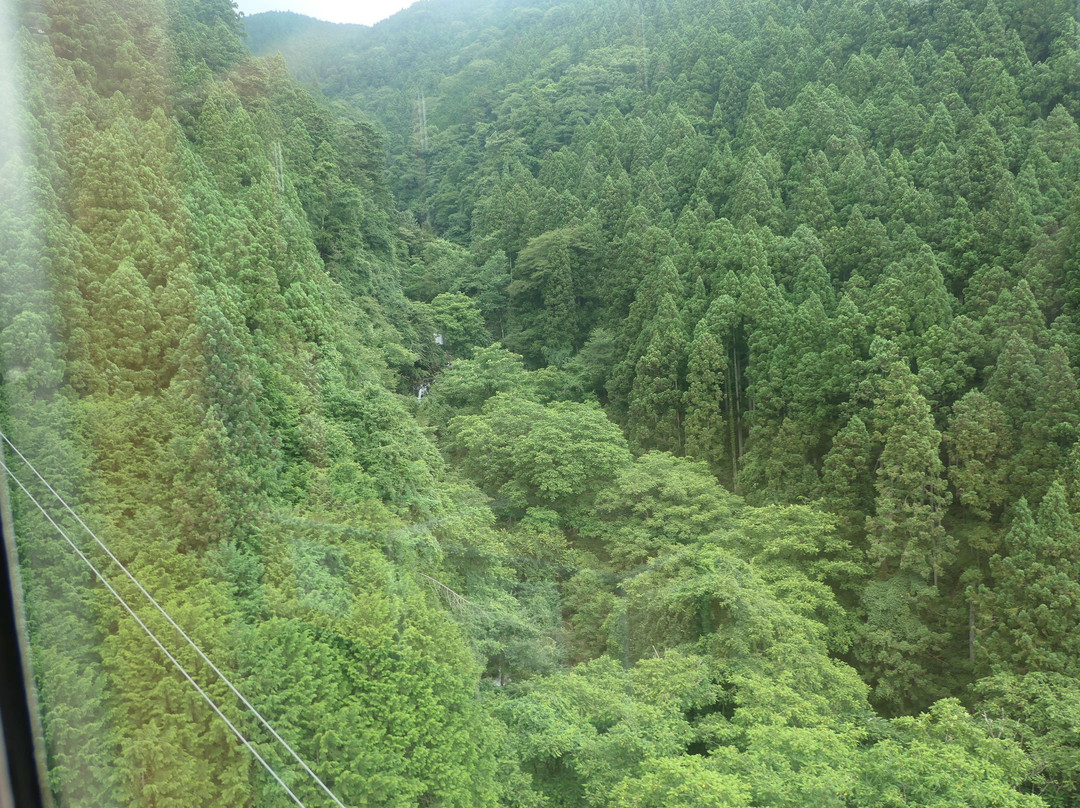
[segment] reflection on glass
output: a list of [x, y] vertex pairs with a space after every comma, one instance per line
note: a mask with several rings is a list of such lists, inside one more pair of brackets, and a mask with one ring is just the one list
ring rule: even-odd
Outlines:
[[631, 808], [935, 805], [1067, 808], [1080, 799], [1075, 726], [1080, 710], [1080, 401], [1078, 41], [1075, 7], [1060, 0], [874, 4], [591, 0], [478, 4], [430, 0], [368, 30], [288, 14], [239, 15], [227, 0], [21, 0], [4, 16], [0, 136], [0, 423], [50, 794], [59, 806], [460, 806]]

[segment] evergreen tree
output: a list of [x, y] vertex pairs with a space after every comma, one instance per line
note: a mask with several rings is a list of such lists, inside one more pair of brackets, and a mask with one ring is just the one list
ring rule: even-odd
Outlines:
[[1004, 505], [1006, 497], [1005, 459], [1010, 455], [1009, 428], [1001, 406], [978, 391], [971, 391], [955, 404], [949, 427], [944, 437], [949, 463], [948, 475], [957, 495], [957, 501], [983, 518], [988, 518], [992, 512]]
[[636, 363], [633, 383], [628, 400], [628, 412], [627, 425], [631, 446], [640, 450], [659, 449], [681, 454], [683, 450], [684, 434], [683, 416], [687, 343], [684, 324], [673, 295], [665, 295], [649, 328], [651, 336], [644, 352]]
[[1011, 525], [1003, 543], [1003, 552], [992, 557], [990, 564], [992, 582], [976, 592], [982, 624], [976, 648], [981, 666], [1024, 674], [1035, 670], [1075, 675], [1077, 625], [1075, 611], [1070, 605], [1080, 594], [1080, 556], [1077, 552], [1076, 519], [1067, 506], [1063, 487], [1056, 482], [1047, 493], [1037, 514], [1033, 515], [1024, 498], [1013, 509]]
[[736, 476], [734, 447], [730, 446], [728, 422], [731, 408], [726, 392], [729, 385], [729, 359], [722, 337], [730, 330], [726, 321], [724, 306], [715, 300], [702, 319], [697, 323], [688, 351], [685, 409], [685, 444], [687, 454], [707, 461], [717, 473], [727, 474], [730, 468], [733, 483]]
[[910, 370], [902, 363], [894, 363], [889, 369], [886, 398], [881, 402], [888, 425], [883, 432], [884, 444], [878, 465], [874, 514], [867, 522], [871, 558], [879, 563], [882, 575], [906, 571], [937, 586], [939, 574], [951, 561], [954, 542], [948, 537], [942, 522], [945, 510], [952, 498], [944, 483], [944, 468], [939, 455], [941, 435], [935, 427], [929, 406], [920, 393]]

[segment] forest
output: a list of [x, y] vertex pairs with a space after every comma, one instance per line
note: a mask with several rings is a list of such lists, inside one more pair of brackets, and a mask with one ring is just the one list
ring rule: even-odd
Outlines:
[[[15, 64], [0, 66], [15, 101], [0, 125], [0, 418], [50, 792], [56, 806], [134, 808], [337, 806], [488, 808], [1080, 808], [1080, 6], [1060, 0], [425, 0], [368, 29], [278, 12], [242, 17], [230, 0], [14, 0], [8, 13]], [[222, 670], [279, 735], [276, 739], [206, 662]], [[199, 655], [139, 590], [142, 586], [205, 654]], [[221, 707], [216, 715], [177, 664]]]

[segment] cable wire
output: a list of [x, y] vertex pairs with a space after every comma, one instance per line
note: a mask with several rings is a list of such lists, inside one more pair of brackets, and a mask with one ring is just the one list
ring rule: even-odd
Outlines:
[[[232, 682], [212, 661], [195, 642], [82, 519], [78, 514], [1, 430], [0, 439], [7, 444], [101, 548], [167, 621], [195, 651], [198, 655], [227, 686], [246, 708], [250, 710], [267, 731], [286, 749], [291, 756], [339, 808], [347, 808], [344, 804], [291, 746], [236, 687]], [[10, 470], [5, 466], [8, 472], [15, 479]], [[15, 480], [22, 487], [21, 481]]]
[[300, 808], [307, 808], [304, 804], [250, 742], [225, 714], [221, 709], [180, 663], [92, 562], [4, 462], [0, 459], [0, 465], [79, 556], [90, 568], [95, 575], [202, 697], [233, 733], [267, 771], [273, 777]]

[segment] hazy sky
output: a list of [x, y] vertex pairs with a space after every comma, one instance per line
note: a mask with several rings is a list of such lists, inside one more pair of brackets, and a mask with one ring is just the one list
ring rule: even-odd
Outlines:
[[371, 25], [412, 4], [416, 0], [236, 0], [239, 10], [248, 15], [270, 10], [291, 11], [331, 22], [348, 23], [357, 23]]

